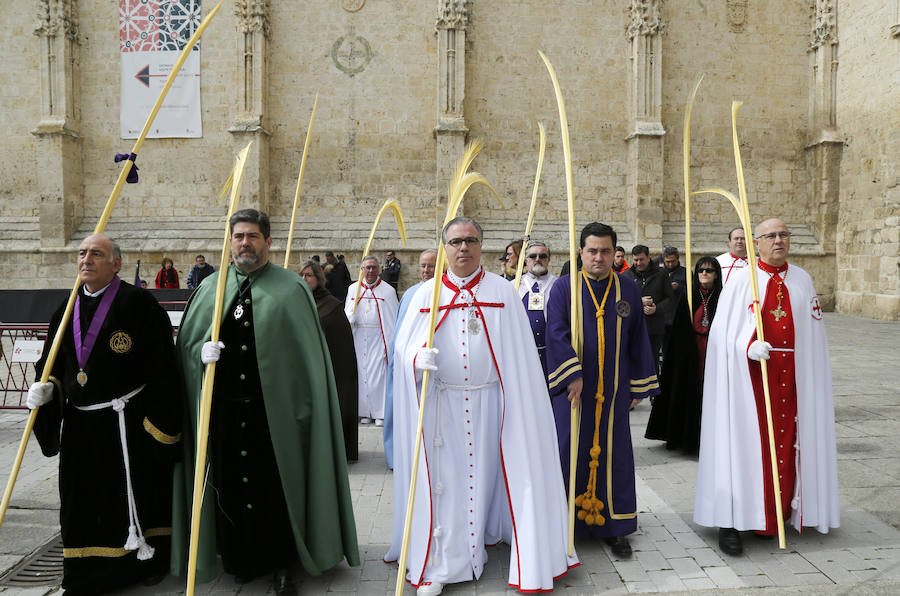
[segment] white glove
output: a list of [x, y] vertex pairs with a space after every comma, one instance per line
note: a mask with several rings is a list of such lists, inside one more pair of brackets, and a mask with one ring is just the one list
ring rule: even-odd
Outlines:
[[771, 357], [769, 353], [772, 348], [771, 343], [755, 340], [750, 345], [747, 352], [749, 358], [756, 361], [767, 360]]
[[433, 348], [421, 347], [417, 353], [415, 364], [416, 369], [424, 371], [424, 370], [435, 371], [437, 370], [436, 357], [439, 352], [438, 348]]
[[53, 388], [53, 382], [48, 382], [42, 383], [34, 382], [29, 388], [26, 401], [26, 405], [31, 411], [48, 403], [52, 400]]
[[213, 342], [209, 341], [204, 343], [201, 349], [201, 360], [203, 364], [209, 364], [213, 362], [217, 362], [219, 360], [221, 351], [225, 346], [223, 342]]
[[348, 321], [352, 327], [355, 324], [356, 320], [356, 313], [352, 311], [347, 314]]

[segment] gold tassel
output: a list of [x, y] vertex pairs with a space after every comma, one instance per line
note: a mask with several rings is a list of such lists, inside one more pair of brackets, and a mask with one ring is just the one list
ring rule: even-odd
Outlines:
[[598, 355], [599, 373], [597, 390], [595, 396], [596, 403], [593, 442], [590, 450], [589, 475], [587, 487], [585, 492], [575, 498], [575, 505], [580, 508], [576, 516], [589, 526], [605, 524], [606, 519], [601, 513], [605, 507], [603, 503], [597, 496], [597, 474], [601, 452], [601, 448], [599, 444], [602, 407], [605, 400], [604, 395], [604, 380], [605, 338], [603, 317], [605, 313], [605, 306], [614, 280], [610, 277], [602, 300], [599, 304], [586, 275], [582, 269], [582, 276], [589, 291], [596, 310], [598, 347]]

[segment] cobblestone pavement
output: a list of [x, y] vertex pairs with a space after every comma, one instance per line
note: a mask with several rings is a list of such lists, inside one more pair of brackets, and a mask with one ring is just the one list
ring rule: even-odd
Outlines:
[[[662, 444], [642, 438], [650, 404], [641, 404], [633, 413], [639, 520], [639, 531], [631, 537], [635, 553], [630, 560], [618, 560], [600, 543], [583, 541], [576, 544], [582, 564], [556, 583], [557, 592], [568, 594], [624, 594], [634, 592], [677, 592], [709, 591], [845, 594], [900, 594], [900, 450], [900, 399], [895, 378], [900, 358], [900, 323], [875, 321], [828, 313], [825, 318], [831, 343], [842, 504], [842, 527], [825, 536], [809, 529], [801, 535], [788, 528], [786, 550], [779, 550], [776, 543], [745, 537], [745, 555], [731, 558], [718, 551], [716, 530], [697, 526], [691, 521], [697, 460], [667, 451]], [[350, 467], [350, 479], [363, 565], [355, 569], [342, 565], [317, 578], [299, 577], [301, 593], [387, 594], [393, 591], [396, 567], [381, 562], [390, 538], [393, 493], [391, 474], [385, 469], [379, 429], [369, 426], [360, 428], [360, 462]], [[57, 533], [56, 460], [40, 457], [35, 441], [31, 442], [5, 523], [0, 530], [0, 575]], [[445, 594], [507, 594], [506, 583], [509, 549], [502, 544], [489, 550], [490, 560], [480, 581], [447, 586]], [[4, 483], [24, 425], [22, 412], [1, 412], [0, 417], [0, 464]], [[198, 587], [197, 594], [271, 594], [268, 578], [238, 587], [228, 575]], [[185, 592], [182, 580], [170, 576], [155, 588], [133, 588], [123, 595], [176, 594]], [[47, 594], [59, 588], [16, 589], [0, 587], [3, 596]]]

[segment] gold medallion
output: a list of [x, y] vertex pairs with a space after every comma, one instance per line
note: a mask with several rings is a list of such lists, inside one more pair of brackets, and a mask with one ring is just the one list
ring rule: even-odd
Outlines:
[[88, 381], [88, 377], [84, 370], [80, 369], [76, 376], [76, 380], [80, 386], [84, 387]]
[[786, 312], [782, 310], [780, 303], [777, 308], [769, 312], [774, 316], [776, 322], [777, 322], [782, 318], [788, 315], [787, 314]]
[[133, 341], [131, 337], [124, 331], [116, 331], [111, 336], [109, 342], [109, 346], [112, 351], [119, 354], [126, 354], [132, 349]]

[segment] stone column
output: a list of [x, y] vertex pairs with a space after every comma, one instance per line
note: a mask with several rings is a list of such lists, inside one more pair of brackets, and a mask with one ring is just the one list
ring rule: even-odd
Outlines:
[[40, 204], [39, 211], [41, 247], [59, 247], [65, 245], [82, 217], [83, 193], [80, 129], [78, 54], [77, 0], [36, 0], [37, 23], [34, 32], [40, 42], [41, 119], [32, 133], [38, 138], [37, 146], [41, 171], [37, 181]]
[[[838, 64], [837, 11], [835, 0], [815, 0], [810, 2], [812, 27], [808, 51], [810, 70], [808, 141], [806, 148], [807, 167], [812, 185], [811, 189], [814, 220], [812, 226], [817, 239], [829, 257], [834, 258], [836, 251], [836, 236], [839, 208], [840, 170], [843, 142], [840, 137], [836, 119], [837, 74]], [[833, 303], [833, 294], [825, 289], [823, 307], [830, 309]]]
[[245, 168], [242, 186], [242, 206], [269, 211], [269, 155], [268, 146], [270, 133], [265, 127], [267, 115], [267, 43], [269, 32], [269, 0], [235, 0], [239, 36], [238, 47], [240, 71], [238, 82], [236, 104], [238, 111], [229, 130], [234, 140], [233, 146], [235, 154], [252, 140], [253, 146]]
[[665, 132], [661, 120], [661, 57], [662, 45], [660, 36], [664, 28], [660, 16], [660, 0], [631, 0], [627, 13], [629, 17], [625, 35], [630, 45], [630, 68], [628, 80], [628, 111], [627, 162], [628, 166], [626, 208], [628, 226], [635, 242], [647, 245], [653, 253], [661, 249], [662, 239], [663, 151], [663, 136]]
[[460, 156], [464, 149], [468, 130], [464, 117], [465, 81], [465, 47], [468, 18], [467, 0], [439, 0], [438, 13], [436, 24], [438, 58], [439, 62], [437, 92], [437, 123], [434, 129], [436, 141], [436, 183], [437, 193], [435, 209], [435, 219], [436, 231], [442, 225], [445, 212], [448, 185]]

